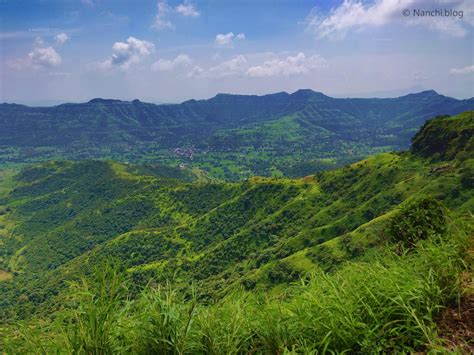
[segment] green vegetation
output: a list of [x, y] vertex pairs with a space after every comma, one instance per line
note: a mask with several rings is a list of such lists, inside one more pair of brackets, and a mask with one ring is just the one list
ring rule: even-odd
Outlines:
[[474, 133], [474, 129], [472, 125], [474, 111], [469, 111], [454, 117], [444, 116], [440, 116], [434, 120], [429, 120], [424, 124], [422, 128], [413, 138], [413, 152], [435, 160], [444, 159], [452, 159], [457, 158], [461, 160], [470, 158], [469, 154], [474, 148], [474, 143], [472, 139]]
[[46, 354], [62, 351], [82, 354], [122, 353], [225, 354], [235, 353], [332, 352], [356, 351], [363, 353], [412, 351], [418, 349], [440, 350], [443, 344], [437, 336], [434, 321], [442, 304], [457, 297], [459, 293], [459, 273], [463, 268], [462, 256], [465, 249], [466, 235], [456, 230], [450, 230], [448, 236], [433, 236], [416, 246], [414, 253], [396, 256], [387, 251], [369, 261], [348, 264], [334, 274], [314, 273], [306, 283], [292, 285], [283, 296], [270, 296], [258, 293], [235, 293], [208, 307], [198, 304], [195, 296], [185, 299], [168, 286], [160, 287], [147, 287], [135, 298], [126, 297], [130, 286], [119, 269], [103, 263], [93, 277], [73, 284], [68, 292], [69, 307], [57, 313], [55, 320], [39, 325], [22, 325], [17, 333], [5, 339], [4, 347], [11, 352], [36, 352], [40, 350]]
[[[442, 349], [443, 343], [438, 334], [435, 322], [443, 306], [461, 297], [460, 273], [471, 266], [465, 263], [467, 248], [472, 244], [474, 203], [472, 137], [462, 133], [473, 129], [472, 111], [454, 117], [431, 119], [415, 137], [412, 151], [380, 154], [341, 168], [319, 172], [301, 179], [255, 177], [239, 182], [217, 182], [190, 168], [130, 165], [107, 161], [49, 162], [29, 167], [3, 180], [5, 194], [0, 200], [2, 217], [0, 268], [13, 277], [0, 283], [0, 327], [5, 335], [0, 344], [9, 353], [35, 352], [52, 353], [216, 353], [400, 352]], [[427, 155], [440, 145], [445, 148]]]
[[474, 108], [474, 99], [458, 100], [440, 95], [432, 90], [391, 99], [339, 99], [309, 90], [299, 90], [292, 94], [280, 93], [262, 96], [251, 96], [220, 94], [208, 100], [191, 100], [175, 105], [155, 105], [137, 101], [127, 102], [116, 100], [93, 99], [87, 103], [34, 108], [15, 104], [0, 104], [0, 166], [63, 159], [81, 160], [86, 159], [109, 159], [122, 162], [143, 163], [158, 163], [175, 166], [183, 164], [202, 169], [215, 178], [237, 181], [253, 175], [300, 177], [354, 162], [372, 154], [409, 148], [410, 139], [423, 123], [438, 112], [453, 115]]
[[389, 226], [389, 234], [394, 241], [398, 242], [407, 247], [414, 247], [420, 240], [424, 240], [433, 235], [443, 235], [446, 227], [446, 216], [445, 209], [441, 202], [429, 198], [425, 198], [420, 201], [415, 201], [404, 207], [400, 212], [396, 214]]

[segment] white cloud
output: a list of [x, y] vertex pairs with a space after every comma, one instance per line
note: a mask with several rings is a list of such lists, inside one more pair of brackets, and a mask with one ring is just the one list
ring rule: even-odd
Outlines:
[[204, 69], [197, 65], [195, 65], [192, 69], [187, 75], [187, 77], [192, 78], [201, 76], [204, 72]]
[[234, 33], [230, 32], [226, 34], [217, 34], [215, 40], [216, 43], [220, 45], [224, 45], [230, 43], [233, 37], [234, 37]]
[[301, 52], [294, 56], [289, 56], [284, 59], [274, 59], [266, 61], [261, 65], [253, 66], [247, 70], [246, 74], [251, 77], [260, 77], [287, 76], [305, 74], [311, 70], [327, 66], [326, 65], [326, 60], [318, 55], [308, 57], [303, 53]]
[[54, 37], [56, 45], [61, 45], [63, 44], [71, 38], [65, 33], [60, 33]]
[[209, 75], [216, 77], [224, 77], [238, 75], [244, 75], [246, 70], [248, 66], [247, 59], [243, 55], [239, 55], [232, 59], [223, 62], [216, 66], [212, 67], [208, 70]]
[[224, 61], [217, 65], [205, 70], [200, 67], [194, 67], [192, 73], [189, 73], [188, 76], [197, 77], [210, 77], [219, 78], [236, 76], [260, 78], [265, 77], [289, 76], [306, 74], [313, 70], [327, 67], [327, 61], [319, 55], [306, 56], [302, 51], [292, 56], [282, 57], [273, 53], [261, 53], [247, 56], [239, 55], [228, 60]]
[[168, 29], [174, 29], [175, 27], [167, 18], [168, 13], [172, 10], [165, 0], [159, 0], [157, 4], [157, 13], [155, 17], [154, 23], [152, 27], [159, 30]]
[[474, 65], [470, 65], [462, 68], [454, 68], [450, 69], [450, 73], [452, 74], [459, 75], [469, 74], [474, 73]]
[[52, 67], [57, 66], [61, 63], [62, 59], [60, 55], [56, 51], [53, 47], [49, 46], [50, 47], [37, 47], [32, 50], [28, 55], [30, 62], [33, 67]]
[[200, 13], [192, 3], [185, 1], [173, 8], [169, 6], [166, 0], [158, 0], [157, 7], [157, 13], [152, 27], [159, 30], [170, 29], [175, 29], [175, 25], [169, 20], [169, 16], [173, 13], [178, 14], [182, 16], [189, 17], [199, 17]]
[[200, 12], [190, 3], [186, 1], [185, 2], [176, 6], [175, 11], [180, 14], [187, 17], [196, 17], [200, 15]]
[[37, 36], [34, 41], [35, 46], [44, 46], [45, 44], [45, 43], [42, 37], [38, 36]]
[[[344, 0], [340, 6], [333, 8], [327, 16], [323, 16], [316, 7], [313, 9], [305, 20], [307, 31], [314, 34], [317, 38], [329, 38], [336, 39], [343, 38], [349, 31], [382, 26], [396, 22], [406, 25], [413, 25], [422, 26], [453, 36], [464, 36], [467, 32], [464, 26], [469, 23], [472, 27], [472, 17], [474, 10], [472, 4], [472, 0], [413, 0], [373, 0], [370, 2], [358, 0]], [[468, 21], [461, 21], [457, 18], [442, 16], [431, 17], [427, 16], [414, 16], [414, 9], [426, 10], [443, 9], [446, 8], [453, 10], [463, 10], [463, 15]], [[405, 9], [411, 10], [408, 16], [402, 16]]]
[[188, 55], [184, 54], [180, 54], [175, 58], [171, 60], [161, 59], [157, 60], [156, 62], [152, 64], [151, 69], [154, 71], [170, 71], [179, 68], [181, 68], [189, 66], [193, 63], [191, 59]]
[[81, 30], [80, 28], [67, 28], [41, 27], [36, 28], [29, 28], [24, 30], [18, 31], [4, 32], [0, 32], [0, 40], [6, 40], [29, 39], [34, 39], [43, 40], [43, 38], [52, 38], [59, 33], [65, 32], [70, 33], [68, 34], [77, 32]]
[[126, 42], [115, 42], [112, 48], [113, 52], [109, 59], [101, 63], [100, 67], [106, 69], [114, 67], [114, 66], [119, 67], [124, 70], [127, 70], [131, 64], [137, 63], [149, 55], [150, 55], [154, 48], [153, 43], [143, 40], [138, 39], [133, 37], [129, 37]]
[[[33, 43], [33, 49], [26, 56], [18, 58], [14, 58], [7, 61], [7, 65], [14, 70], [20, 70], [29, 68], [36, 69], [56, 67], [61, 64], [62, 60], [60, 55], [53, 46], [48, 44], [42, 37], [36, 36]], [[64, 33], [60, 33], [54, 37], [56, 46], [62, 44], [70, 38]]]
[[215, 38], [215, 42], [219, 45], [227, 45], [232, 43], [234, 39], [242, 40], [245, 39], [245, 35], [244, 33], [240, 33], [236, 35], [232, 32], [230, 32], [226, 34], [217, 34]]

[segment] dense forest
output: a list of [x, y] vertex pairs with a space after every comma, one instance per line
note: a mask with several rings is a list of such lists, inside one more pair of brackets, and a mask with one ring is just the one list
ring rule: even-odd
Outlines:
[[[407, 151], [380, 153], [336, 169], [318, 171], [299, 178], [254, 176], [236, 181], [220, 181], [202, 168], [107, 160], [59, 160], [2, 170], [0, 178], [0, 332], [0, 347], [6, 353], [43, 353], [106, 354], [110, 353], [217, 354], [258, 353], [379, 353], [427, 351], [472, 351], [470, 335], [448, 336], [441, 323], [450, 308], [457, 309], [473, 298], [468, 281], [472, 271], [474, 192], [474, 111], [432, 118], [423, 124], [429, 103], [452, 100], [428, 91], [413, 123], [403, 121], [403, 133], [392, 147], [400, 147], [413, 129], [422, 124]], [[264, 119], [259, 129], [285, 123], [303, 122], [304, 114], [292, 116], [288, 112], [275, 121]], [[393, 101], [400, 111], [385, 122], [384, 134], [395, 128], [403, 115], [403, 104]], [[182, 106], [158, 107], [162, 110], [175, 110], [212, 105], [208, 102], [186, 102]], [[365, 110], [363, 101], [340, 99], [349, 111]], [[335, 100], [314, 92], [298, 92], [297, 96], [309, 95], [312, 100]], [[296, 99], [294, 95], [277, 94], [264, 100]], [[445, 113], [454, 113], [469, 102], [457, 102]], [[104, 103], [100, 100], [89, 103], [90, 110]], [[54, 109], [44, 109], [44, 117], [52, 117]], [[80, 105], [64, 106], [61, 110], [77, 109]], [[288, 110], [288, 102], [273, 109]], [[220, 95], [213, 102], [234, 98]], [[240, 134], [227, 126], [225, 133]], [[263, 112], [262, 116], [268, 117], [275, 112]], [[326, 125], [323, 132], [334, 132]]]
[[0, 104], [0, 164], [7, 165], [62, 159], [105, 159], [133, 163], [157, 163], [174, 166], [185, 165], [202, 170], [214, 178], [236, 181], [256, 175], [278, 177], [285, 176], [300, 177], [354, 162], [372, 154], [407, 149], [411, 138], [425, 121], [441, 113], [454, 115], [474, 108], [474, 99], [459, 100], [441, 95], [431, 90], [396, 98], [378, 99], [333, 98], [311, 90], [299, 90], [291, 94], [283, 92], [264, 96], [219, 94], [208, 100], [190, 100], [179, 104], [157, 105], [134, 100], [130, 102], [106, 99], [93, 99], [86, 103], [60, 105], [52, 107], [30, 107], [14, 104]]

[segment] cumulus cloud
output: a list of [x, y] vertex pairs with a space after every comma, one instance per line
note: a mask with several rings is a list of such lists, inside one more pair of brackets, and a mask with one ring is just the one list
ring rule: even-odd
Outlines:
[[37, 36], [34, 40], [32, 50], [27, 55], [7, 61], [7, 65], [14, 70], [20, 70], [28, 68], [36, 69], [56, 67], [61, 64], [62, 58], [54, 47], [60, 46], [70, 38], [65, 33], [61, 33], [53, 37], [55, 43], [51, 45], [41, 37]]
[[283, 76], [287, 76], [305, 74], [312, 70], [326, 66], [326, 60], [318, 55], [308, 57], [303, 53], [301, 52], [294, 56], [289, 56], [284, 59], [274, 59], [266, 61], [261, 65], [252, 66], [247, 70], [246, 74], [251, 77], [262, 77]]
[[240, 33], [236, 35], [232, 32], [230, 32], [226, 34], [217, 34], [215, 38], [215, 42], [219, 45], [228, 45], [232, 43], [232, 41], [236, 39], [241, 40], [245, 39], [245, 35], [244, 33]]
[[175, 29], [175, 25], [171, 21], [169, 18], [173, 13], [178, 14], [182, 16], [189, 17], [199, 17], [200, 13], [195, 6], [191, 3], [187, 1], [180, 4], [173, 8], [169, 6], [166, 0], [158, 0], [157, 7], [157, 13], [152, 27], [158, 30], [171, 29]]
[[201, 76], [205, 71], [204, 70], [204, 69], [197, 65], [195, 65], [189, 73], [188, 71], [187, 77], [192, 78]]
[[174, 69], [186, 67], [191, 65], [192, 64], [192, 60], [191, 59], [188, 55], [184, 54], [180, 54], [175, 58], [171, 60], [161, 59], [157, 60], [156, 62], [152, 64], [151, 69], [154, 71], [159, 71], [161, 72], [174, 70]]
[[450, 69], [450, 73], [452, 74], [459, 75], [471, 74], [474, 73], [474, 65], [470, 65], [462, 68], [454, 68]]
[[186, 1], [185, 2], [176, 6], [175, 11], [180, 14], [187, 17], [196, 17], [200, 15], [200, 12], [190, 3]]
[[140, 40], [134, 37], [129, 37], [126, 42], [115, 42], [112, 48], [113, 53], [110, 58], [103, 62], [102, 62], [100, 66], [105, 69], [116, 67], [126, 70], [133, 64], [142, 61], [146, 57], [150, 55], [154, 48], [153, 43], [144, 40]]
[[248, 56], [240, 55], [224, 61], [217, 65], [205, 70], [199, 67], [194, 67], [192, 75], [191, 73], [187, 76], [213, 77], [218, 78], [235, 76], [261, 78], [266, 77], [289, 76], [306, 74], [314, 70], [327, 67], [327, 61], [319, 55], [306, 56], [302, 51], [296, 54], [284, 57], [271, 53], [264, 54], [267, 60], [264, 60], [261, 54]]
[[60, 55], [56, 51], [53, 47], [50, 46], [46, 47], [38, 47], [34, 48], [31, 52], [29, 52], [28, 56], [31, 62], [30, 62], [33, 67], [52, 67], [57, 66], [61, 63], [62, 59]]
[[216, 66], [209, 68], [208, 72], [211, 76], [218, 77], [225, 77], [239, 75], [244, 75], [248, 65], [247, 59], [243, 55], [239, 55], [232, 59], [223, 62]]
[[224, 45], [230, 43], [234, 36], [234, 33], [230, 32], [226, 34], [217, 34], [215, 40], [216, 43], [220, 45]]
[[[471, 0], [400, 0], [396, 1], [392, 0], [373, 0], [370, 2], [358, 0], [344, 0], [340, 6], [333, 8], [327, 16], [323, 15], [317, 8], [312, 9], [305, 21], [307, 31], [314, 34], [318, 38], [327, 38], [338, 39], [343, 38], [350, 30], [360, 30], [365, 28], [378, 27], [386, 25], [397, 21], [402, 24], [423, 26], [453, 36], [464, 36], [467, 32], [464, 26], [469, 23], [472, 27], [472, 16], [474, 11]], [[436, 16], [438, 17], [420, 16], [413, 16], [413, 9], [430, 10], [447, 8], [447, 4], [449, 4], [449, 9], [456, 10], [461, 10], [465, 13], [462, 15], [469, 20], [462, 22], [450, 17]], [[403, 16], [402, 12], [406, 9], [410, 10], [409, 16]]]
[[71, 38], [65, 33], [61, 33], [59, 34], [58, 34], [54, 37], [56, 46], [57, 45], [61, 45], [63, 44]]

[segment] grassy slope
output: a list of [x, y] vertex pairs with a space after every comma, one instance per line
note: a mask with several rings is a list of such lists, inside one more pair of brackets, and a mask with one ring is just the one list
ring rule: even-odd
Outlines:
[[[284, 290], [272, 295], [267, 292], [233, 293], [209, 307], [198, 303], [193, 295], [185, 297], [168, 286], [149, 286], [137, 297], [131, 300], [126, 297], [132, 286], [121, 271], [107, 263], [101, 263], [97, 272], [86, 279], [72, 284], [62, 304], [63, 309], [53, 314], [52, 320], [44, 319], [0, 327], [5, 336], [0, 341], [7, 353], [135, 353], [139, 354], [162, 353], [196, 354], [277, 353], [392, 353], [434, 350], [444, 352], [453, 351], [453, 341], [446, 342], [438, 336], [435, 322], [442, 305], [459, 297], [459, 272], [465, 267], [462, 260], [473, 226], [459, 221], [450, 221], [443, 235], [429, 235], [428, 239], [419, 242], [407, 252], [401, 254], [396, 246], [389, 246], [366, 260], [347, 264], [332, 274], [315, 272], [311, 278], [303, 283], [287, 285]], [[458, 340], [459, 353], [473, 348], [468, 343], [464, 344]]]
[[[112, 256], [120, 259], [132, 278], [139, 284], [153, 278], [159, 282], [172, 278], [178, 287], [186, 290], [190, 281], [196, 283], [204, 299], [220, 298], [234, 288], [243, 286], [247, 289], [276, 289], [318, 268], [328, 271], [336, 270], [348, 260], [363, 258], [367, 251], [384, 244], [383, 231], [386, 222], [398, 207], [419, 196], [430, 195], [444, 201], [447, 207], [462, 214], [473, 213], [472, 166], [471, 139], [450, 150], [458, 152], [459, 159], [443, 161], [444, 156], [436, 156], [434, 161], [417, 153], [387, 153], [375, 156], [341, 169], [319, 173], [299, 180], [262, 178], [256, 177], [242, 183], [190, 182], [193, 176], [178, 169], [132, 167], [116, 163], [96, 161], [49, 163], [26, 170], [16, 177], [16, 186], [2, 202], [11, 210], [4, 217], [8, 231], [3, 238], [4, 244], [1, 268], [16, 274], [13, 281], [2, 285], [7, 295], [0, 305], [15, 314], [19, 309], [15, 305], [19, 291], [28, 300], [24, 316], [30, 308], [51, 300], [63, 287], [64, 279], [88, 270], [106, 257]], [[430, 132], [439, 125], [443, 125], [441, 132], [450, 132], [449, 141], [452, 146], [472, 127], [472, 111], [454, 118], [440, 119], [426, 125], [424, 132]], [[437, 139], [419, 139], [418, 145], [430, 150]]]
[[[41, 305], [55, 308], [64, 306], [65, 281], [83, 273], [87, 274], [106, 257], [119, 258], [129, 280], [132, 294], [151, 279], [156, 283], [170, 282], [190, 298], [190, 281], [196, 285], [200, 299], [204, 301], [223, 299], [222, 303], [198, 310], [190, 339], [180, 333], [171, 343], [185, 347], [185, 352], [206, 352], [241, 349], [277, 352], [292, 348], [299, 351], [318, 350], [386, 351], [419, 349], [425, 346], [434, 349], [438, 346], [433, 320], [440, 306], [457, 294], [456, 276], [462, 265], [460, 259], [466, 239], [472, 231], [474, 205], [472, 141], [472, 111], [452, 118], [440, 118], [429, 122], [415, 138], [412, 152], [380, 154], [338, 170], [324, 172], [298, 180], [255, 177], [243, 183], [192, 182], [193, 177], [178, 170], [142, 168], [108, 162], [50, 163], [28, 169], [17, 175], [14, 187], [1, 202], [8, 209], [5, 215], [4, 253], [1, 268], [13, 272], [15, 278], [0, 283], [3, 296], [0, 305], [5, 319], [28, 318]], [[442, 201], [450, 210], [447, 239], [438, 242], [436, 238], [416, 246], [416, 252], [395, 257], [387, 247], [386, 226], [401, 207], [427, 195]], [[143, 337], [154, 317], [162, 317], [149, 306], [172, 298], [148, 290], [143, 299], [124, 307], [117, 304], [106, 313], [122, 326], [109, 335], [106, 346], [116, 352], [124, 346], [135, 352], [143, 352], [148, 341], [162, 335]], [[186, 323], [187, 305], [176, 300], [156, 307], [168, 307], [180, 328]], [[307, 274], [319, 275], [306, 285], [288, 288], [288, 284]], [[78, 325], [92, 314], [74, 315], [59, 313], [58, 317], [75, 317]], [[242, 288], [250, 292], [248, 296], [222, 297]], [[42, 340], [62, 339], [57, 328]], [[235, 327], [230, 339], [225, 331], [230, 323]], [[89, 294], [75, 291], [73, 298]], [[262, 291], [269, 297], [262, 305]], [[100, 312], [100, 302], [93, 309]], [[277, 330], [268, 324], [279, 324]]]

